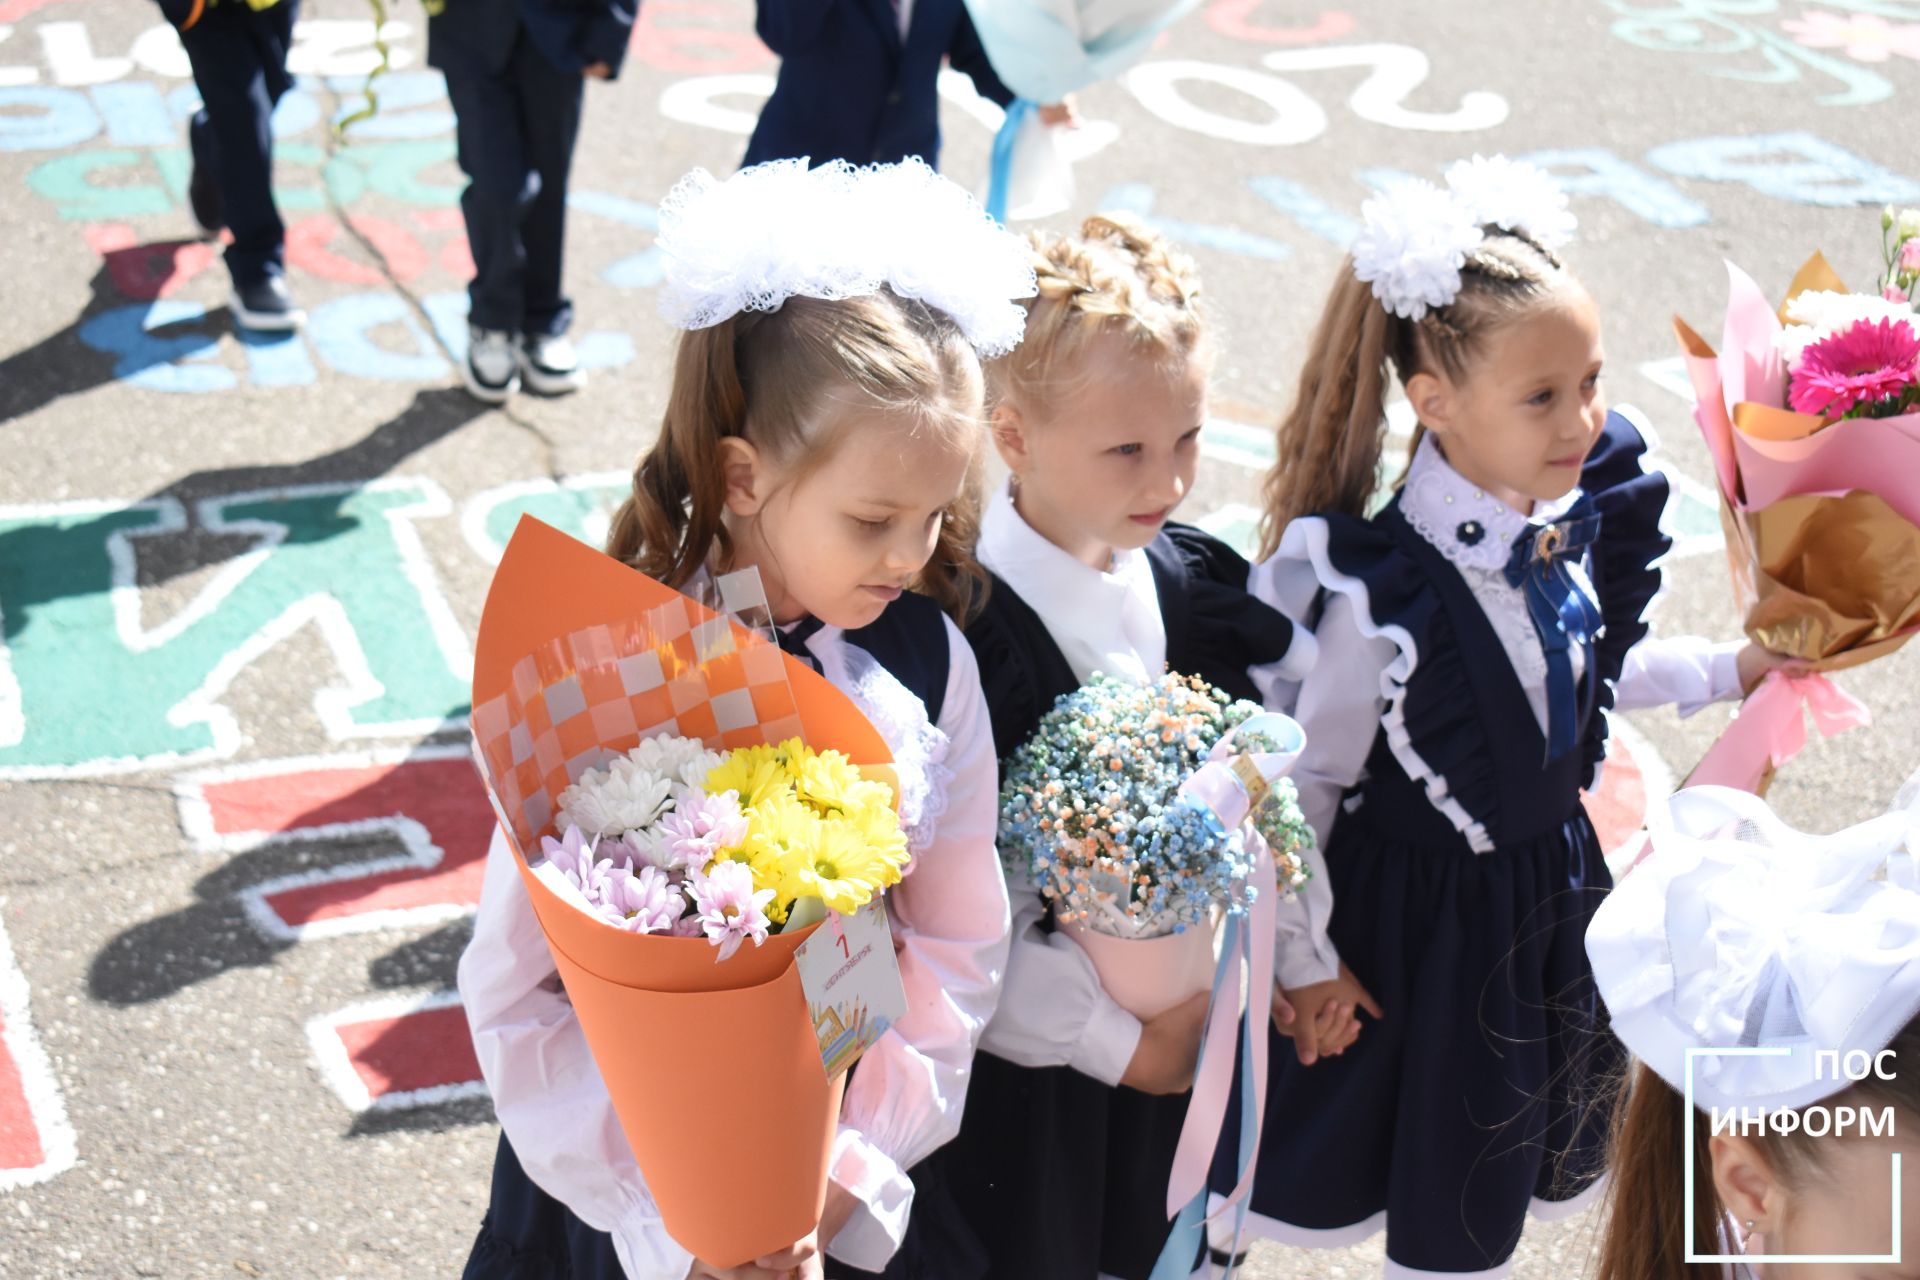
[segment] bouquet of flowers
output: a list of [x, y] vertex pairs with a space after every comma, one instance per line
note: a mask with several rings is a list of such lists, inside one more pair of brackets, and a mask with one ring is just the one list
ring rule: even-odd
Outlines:
[[558, 797], [564, 838], [542, 837], [546, 863], [535, 869], [563, 898], [616, 928], [635, 933], [707, 938], [723, 962], [747, 939], [760, 946], [770, 934], [819, 922], [827, 910], [850, 915], [900, 878], [909, 856], [887, 784], [865, 778], [842, 752], [813, 750], [798, 739], [717, 753], [694, 740], [670, 734], [646, 739], [602, 769], [589, 769]]
[[[476, 646], [472, 720], [476, 760], [594, 1060], [669, 1234], [700, 1258], [738, 1266], [804, 1238], [820, 1221], [846, 1063], [863, 1048], [817, 1026], [795, 957], [829, 912], [857, 910], [905, 873], [908, 850], [896, 817], [886, 742], [843, 693], [773, 643], [757, 575], [727, 575], [714, 583], [720, 611], [675, 592], [534, 519], [524, 518], [506, 549], [487, 599]], [[755, 1136], [747, 1143], [713, 1140], [713, 1107], [725, 1112], [729, 1133]], [[683, 1106], [691, 1066], [704, 1106]], [[863, 1034], [884, 1034], [884, 1020], [854, 1017]]]
[[1287, 773], [1305, 745], [1296, 722], [1227, 696], [1199, 679], [1168, 674], [1146, 685], [1105, 676], [1060, 699], [1010, 761], [1002, 793], [1001, 849], [1010, 874], [1036, 884], [1061, 926], [1087, 951], [1108, 994], [1143, 1021], [1205, 990], [1212, 992], [1190, 1099], [1169, 1180], [1167, 1210], [1173, 1225], [1153, 1275], [1187, 1275], [1204, 1239], [1209, 1172], [1232, 1098], [1236, 1052], [1247, 1068], [1238, 1093], [1241, 1158], [1237, 1185], [1229, 1195], [1213, 1198], [1215, 1215], [1234, 1211], [1249, 1192], [1265, 1109], [1267, 994], [1272, 990], [1276, 898], [1306, 881], [1301, 852], [1312, 838]]
[[[1110, 995], [1144, 1020], [1210, 986], [1215, 967], [1214, 937], [1221, 915], [1247, 906], [1255, 853], [1237, 824], [1228, 824], [1199, 796], [1182, 793], [1217, 746], [1254, 759], [1291, 760], [1299, 746], [1276, 740], [1292, 722], [1226, 696], [1197, 678], [1168, 674], [1146, 686], [1106, 675], [1061, 698], [1011, 759], [1003, 788], [1000, 848], [1011, 873], [1029, 879], [1052, 905], [1056, 920], [1089, 952]], [[1247, 819], [1274, 858], [1278, 885], [1289, 892], [1306, 879], [1299, 852], [1312, 838], [1289, 779], [1268, 778]], [[1266, 729], [1247, 724], [1254, 716], [1280, 724]]]
[[1718, 354], [1681, 320], [1675, 322], [1696, 394], [1696, 417], [1715, 462], [1730, 560], [1748, 635], [1764, 648], [1802, 659], [1815, 673], [1770, 675], [1689, 780], [1754, 789], [1804, 744], [1803, 706], [1824, 734], [1866, 722], [1866, 710], [1817, 673], [1871, 660], [1894, 650], [1920, 631], [1920, 320], [1911, 298], [1920, 276], [1920, 209], [1882, 217], [1884, 273], [1875, 294], [1850, 294], [1821, 254], [1801, 266], [1778, 313], [1751, 278], [1733, 266], [1722, 350]]

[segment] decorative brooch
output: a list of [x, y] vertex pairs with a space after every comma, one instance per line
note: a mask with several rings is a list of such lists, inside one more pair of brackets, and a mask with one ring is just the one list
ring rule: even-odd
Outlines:
[[1456, 537], [1462, 543], [1470, 547], [1477, 545], [1482, 541], [1485, 535], [1485, 528], [1479, 521], [1470, 519], [1459, 524], [1456, 529]]

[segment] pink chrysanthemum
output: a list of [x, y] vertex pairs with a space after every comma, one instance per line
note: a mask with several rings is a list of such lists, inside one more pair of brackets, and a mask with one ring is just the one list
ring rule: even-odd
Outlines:
[[1862, 321], [1807, 347], [1791, 383], [1790, 400], [1795, 411], [1835, 419], [1858, 407], [1899, 400], [1920, 380], [1920, 334], [1913, 325], [1887, 319], [1876, 322]]
[[774, 896], [773, 889], [754, 890], [751, 868], [741, 862], [721, 862], [713, 867], [711, 873], [693, 880], [695, 904], [704, 933], [719, 950], [715, 962], [726, 960], [748, 937], [757, 945], [763, 944], [770, 930], [770, 923], [764, 909]]

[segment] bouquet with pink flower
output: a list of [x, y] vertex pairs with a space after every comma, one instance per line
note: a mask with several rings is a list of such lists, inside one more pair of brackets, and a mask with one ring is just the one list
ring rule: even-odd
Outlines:
[[1674, 321], [1696, 394], [1696, 418], [1715, 462], [1730, 561], [1747, 633], [1759, 646], [1802, 660], [1804, 673], [1770, 675], [1689, 780], [1756, 789], [1805, 742], [1804, 710], [1811, 710], [1818, 730], [1830, 734], [1867, 721], [1866, 709], [1818, 674], [1888, 654], [1920, 631], [1920, 319], [1910, 298], [1920, 274], [1920, 210], [1882, 215], [1884, 275], [1875, 294], [1850, 293], [1820, 253], [1800, 267], [1778, 312], [1751, 278], [1729, 263], [1731, 286], [1721, 349], [1718, 353], [1681, 320]]
[[589, 914], [625, 932], [707, 938], [717, 949], [716, 962], [728, 959], [744, 940], [761, 946], [771, 934], [819, 922], [828, 908], [846, 915], [901, 878], [908, 854], [888, 785], [863, 777], [842, 752], [812, 750], [797, 739], [719, 754], [697, 740], [666, 733], [646, 739], [602, 768], [589, 768], [559, 794], [561, 839], [541, 838], [546, 861], [534, 869], [558, 894]]

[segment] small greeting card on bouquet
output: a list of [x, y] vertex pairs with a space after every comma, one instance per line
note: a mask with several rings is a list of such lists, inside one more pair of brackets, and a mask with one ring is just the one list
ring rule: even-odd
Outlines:
[[[910, 857], [897, 817], [887, 744], [846, 695], [777, 645], [756, 575], [726, 575], [702, 587], [714, 607], [670, 589], [534, 519], [524, 518], [506, 549], [487, 600], [476, 647], [472, 719], [475, 756], [586, 1040], [669, 1234], [698, 1257], [728, 1268], [788, 1247], [818, 1226], [846, 1070], [905, 1006], [880, 895], [899, 880]], [[855, 1026], [825, 1058], [812, 1006], [828, 1002], [796, 957], [813, 939], [862, 938], [860, 999], [838, 1017]], [[714, 1142], [710, 1126], [717, 1107], [733, 1133], [754, 1135], [748, 1143]], [[702, 1106], [684, 1105], [688, 1080], [697, 1080]]]

